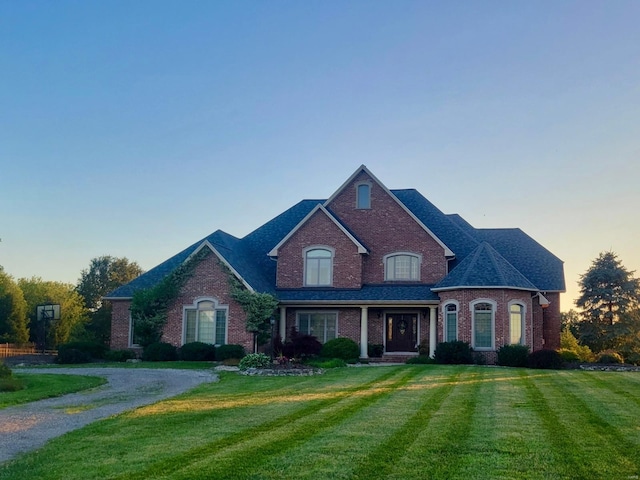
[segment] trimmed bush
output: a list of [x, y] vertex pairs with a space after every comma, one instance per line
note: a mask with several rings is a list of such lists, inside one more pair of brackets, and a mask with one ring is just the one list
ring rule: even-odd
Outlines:
[[620, 354], [615, 351], [611, 350], [606, 350], [599, 353], [597, 359], [597, 363], [604, 364], [620, 364], [624, 363], [624, 360]]
[[442, 342], [437, 345], [434, 354], [435, 363], [442, 364], [473, 364], [474, 360], [472, 350], [468, 343], [461, 341], [453, 341], [451, 342]]
[[579, 363], [581, 360], [579, 356], [575, 351], [565, 349], [561, 349], [560, 348], [559, 353], [564, 363]]
[[282, 345], [282, 354], [289, 358], [301, 358], [319, 355], [322, 349], [322, 345], [315, 336], [309, 335], [300, 335], [295, 328], [292, 327], [290, 337], [286, 343]]
[[146, 361], [173, 361], [177, 360], [177, 351], [176, 347], [168, 343], [162, 342], [157, 342], [149, 345], [144, 348], [143, 352], [142, 359]]
[[91, 355], [85, 351], [73, 348], [58, 349], [58, 354], [56, 358], [56, 363], [61, 364], [75, 364], [90, 363], [92, 359]]
[[214, 345], [201, 342], [189, 342], [178, 349], [178, 359], [185, 361], [212, 361], [216, 359], [216, 348]]
[[562, 366], [562, 359], [560, 354], [556, 350], [548, 349], [543, 349], [531, 353], [529, 356], [528, 363], [529, 368], [540, 369], [560, 369]]
[[95, 359], [104, 359], [108, 347], [100, 343], [85, 341], [75, 341], [64, 344], [58, 345], [58, 355], [56, 361], [57, 363], [66, 364], [88, 363]]
[[517, 367], [525, 367], [528, 365], [529, 347], [525, 345], [504, 345], [497, 350], [497, 363], [502, 366]]
[[134, 351], [126, 349], [118, 349], [116, 350], [110, 350], [105, 353], [104, 360], [111, 362], [125, 362], [130, 359], [135, 359], [138, 357]]
[[379, 358], [377, 357], [382, 357], [384, 352], [384, 345], [382, 344], [368, 344], [368, 356], [370, 357]]
[[239, 364], [239, 369], [244, 371], [250, 368], [268, 368], [272, 366], [271, 359], [266, 355], [262, 353], [255, 354], [248, 354], [242, 358]]
[[353, 359], [358, 359], [360, 355], [360, 350], [358, 344], [351, 339], [342, 337], [341, 338], [337, 338], [327, 341], [321, 348], [320, 356], [323, 358], [330, 359], [337, 358], [345, 361], [349, 361]]
[[219, 361], [223, 361], [230, 359], [240, 359], [244, 357], [246, 353], [243, 346], [234, 344], [230, 344], [226, 345], [221, 345], [216, 348], [215, 359]]
[[421, 355], [407, 359], [405, 363], [408, 364], [434, 364], [435, 360], [431, 358], [427, 355]]

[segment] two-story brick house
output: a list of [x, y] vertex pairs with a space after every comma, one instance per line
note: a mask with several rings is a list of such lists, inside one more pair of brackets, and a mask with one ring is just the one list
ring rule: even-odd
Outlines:
[[203, 249], [210, 254], [202, 257], [169, 310], [163, 340], [178, 346], [195, 340], [218, 344], [234, 343], [251, 349], [252, 335], [245, 330], [245, 312], [231, 297], [228, 275], [233, 275], [250, 290], [271, 293], [280, 301], [276, 328], [283, 339], [294, 325], [300, 332], [313, 334], [322, 342], [337, 337], [350, 337], [361, 345], [361, 357], [367, 357], [367, 344], [382, 344], [386, 356], [416, 355], [420, 343], [432, 354], [438, 341], [465, 340], [478, 352], [485, 352], [489, 363], [495, 359], [495, 351], [504, 344], [522, 343], [534, 350], [559, 347], [560, 323], [559, 294], [565, 290], [563, 262], [519, 229], [476, 229], [457, 215], [445, 215], [415, 190], [390, 190], [363, 165], [327, 200], [303, 200], [240, 240], [219, 230], [105, 297], [113, 302], [111, 348], [126, 348], [134, 345], [129, 305], [136, 289], [148, 288]]

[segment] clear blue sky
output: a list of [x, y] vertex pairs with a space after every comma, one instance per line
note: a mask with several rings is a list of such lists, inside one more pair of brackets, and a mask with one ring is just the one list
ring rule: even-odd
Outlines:
[[93, 256], [126, 256], [147, 270], [218, 228], [240, 237], [303, 198], [327, 198], [363, 162], [390, 188], [416, 188], [446, 213], [458, 213], [476, 227], [520, 227], [564, 261], [568, 288], [561, 308], [571, 308], [578, 278], [601, 251], [614, 250], [629, 270], [640, 270], [640, 11], [639, 1], [339, 1], [0, 1], [0, 264], [15, 278], [35, 276], [74, 284]]

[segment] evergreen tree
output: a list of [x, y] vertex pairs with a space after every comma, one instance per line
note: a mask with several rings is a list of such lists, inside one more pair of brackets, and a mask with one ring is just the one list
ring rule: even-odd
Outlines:
[[628, 271], [613, 252], [602, 252], [592, 264], [585, 274], [581, 275], [579, 284], [580, 288], [580, 296], [576, 301], [576, 305], [582, 309], [581, 315], [582, 319], [577, 328], [580, 342], [589, 346], [595, 352], [610, 348], [617, 348], [620, 341], [621, 329], [617, 323], [621, 316], [637, 308], [640, 304], [640, 280], [633, 277], [633, 271]]

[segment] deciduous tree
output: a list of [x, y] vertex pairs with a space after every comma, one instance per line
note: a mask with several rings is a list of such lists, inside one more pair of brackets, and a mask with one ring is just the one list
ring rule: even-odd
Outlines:
[[42, 320], [36, 318], [36, 306], [43, 304], [60, 304], [61, 318], [51, 322], [47, 327], [46, 345], [55, 346], [69, 341], [74, 331], [81, 329], [88, 320], [88, 311], [84, 304], [84, 300], [78, 293], [73, 284], [51, 281], [45, 281], [38, 277], [18, 280], [18, 285], [22, 289], [27, 305], [27, 311], [30, 321], [31, 339], [38, 340], [38, 329], [41, 325]]
[[10, 275], [4, 272], [3, 268], [0, 265], [0, 342], [7, 342], [20, 344], [27, 343], [29, 339], [27, 316], [27, 305], [22, 291]]
[[76, 290], [83, 297], [86, 308], [90, 311], [90, 318], [85, 327], [86, 339], [108, 344], [110, 339], [111, 325], [111, 304], [102, 300], [103, 296], [134, 279], [143, 273], [142, 268], [135, 262], [129, 261], [126, 257], [118, 258], [109, 255], [93, 258], [88, 269], [83, 269]]

